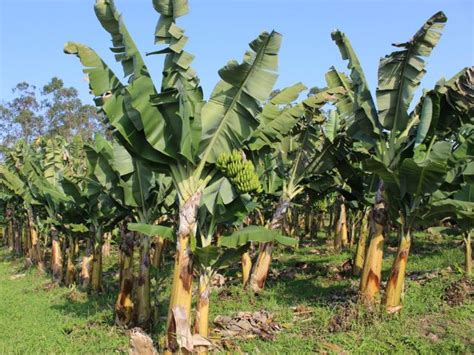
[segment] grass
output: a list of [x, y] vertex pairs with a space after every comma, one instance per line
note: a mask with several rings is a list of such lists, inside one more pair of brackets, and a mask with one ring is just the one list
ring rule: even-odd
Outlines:
[[[345, 351], [352, 353], [474, 353], [474, 304], [470, 298], [458, 306], [449, 306], [444, 298], [446, 286], [462, 278], [463, 252], [458, 240], [437, 238], [419, 233], [415, 238], [408, 265], [408, 273], [416, 271], [451, 270], [437, 273], [435, 277], [424, 282], [407, 280], [403, 309], [399, 314], [390, 316], [376, 310], [365, 310], [353, 302], [359, 280], [341, 269], [341, 265], [352, 255], [347, 251], [336, 255], [321, 237], [316, 242], [294, 251], [277, 249], [272, 267], [274, 271], [268, 280], [265, 291], [258, 296], [242, 289], [238, 283], [238, 269], [228, 269], [225, 274], [229, 284], [220, 289], [214, 290], [211, 296], [211, 322], [218, 315], [232, 315], [240, 311], [268, 310], [283, 328], [272, 342], [255, 338], [242, 340], [229, 338], [221, 349], [254, 353], [297, 353], [322, 352], [337, 353]], [[75, 290], [62, 287], [49, 288], [49, 277], [40, 275], [33, 269], [24, 270], [20, 261], [12, 259], [5, 251], [0, 251], [0, 354], [65, 353], [81, 353], [85, 354], [126, 352], [128, 341], [127, 332], [113, 326], [113, 307], [116, 291], [116, 267], [113, 256], [107, 260], [105, 267], [106, 293], [99, 296], [86, 295]], [[169, 289], [157, 289], [153, 290], [157, 301], [156, 314], [157, 323], [152, 331], [154, 340], [159, 343], [162, 339]], [[394, 255], [393, 248], [396, 244], [396, 238], [391, 238], [386, 244], [383, 273], [386, 280]], [[220, 343], [219, 335], [212, 330], [211, 338]], [[172, 260], [168, 257], [165, 265], [167, 270], [172, 266]], [[171, 281], [165, 277], [159, 283], [168, 286]], [[302, 313], [294, 312], [296, 306], [306, 311]], [[21, 277], [12, 279], [13, 274]]]

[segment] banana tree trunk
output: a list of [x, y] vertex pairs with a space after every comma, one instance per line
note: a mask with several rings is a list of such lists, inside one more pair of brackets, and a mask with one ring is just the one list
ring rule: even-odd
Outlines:
[[180, 207], [179, 212], [179, 222], [173, 279], [167, 323], [167, 329], [166, 346], [167, 350], [174, 352], [180, 350], [178, 337], [186, 336], [190, 330], [190, 315], [192, 296], [192, 285], [193, 263], [190, 245], [190, 237], [196, 233], [197, 224], [196, 221], [198, 208], [201, 198], [201, 191], [193, 193]]
[[11, 218], [8, 223], [7, 238], [7, 242], [9, 251], [12, 252], [13, 252], [14, 248], [14, 237], [13, 226], [13, 222]]
[[329, 222], [326, 228], [326, 237], [329, 238], [330, 238], [332, 232], [334, 220], [334, 207], [330, 207], [329, 210]]
[[346, 209], [344, 202], [344, 199], [341, 195], [338, 199], [337, 207], [338, 209], [338, 218], [336, 222], [335, 234], [334, 243], [334, 249], [338, 251], [347, 246], [348, 244], [347, 216]]
[[91, 279], [92, 267], [92, 244], [90, 240], [91, 239], [87, 240], [86, 252], [84, 256], [83, 255], [82, 266], [80, 275], [81, 283], [81, 287], [86, 291], [89, 287]]
[[[250, 281], [250, 285], [254, 292], [259, 292], [263, 290], [264, 286], [270, 267], [272, 255], [273, 246], [273, 242], [269, 242], [265, 243], [261, 243], [259, 253]], [[285, 198], [281, 198], [271, 221], [269, 228], [273, 230], [281, 228], [282, 222], [290, 204], [290, 200]]]
[[23, 225], [24, 245], [24, 253], [31, 261], [31, 237], [30, 233], [29, 222], [27, 218], [26, 221]]
[[22, 236], [21, 231], [21, 227], [16, 218], [14, 218], [13, 220], [13, 224], [14, 244], [14, 249], [16, 254], [18, 255], [22, 255], [22, 242], [21, 238]]
[[317, 238], [317, 237], [319, 230], [319, 224], [320, 213], [315, 214], [317, 215], [312, 214], [310, 218], [311, 218], [311, 220], [309, 232], [311, 238]]
[[252, 261], [249, 252], [244, 252], [246, 253], [242, 254], [241, 260], [242, 268], [242, 279], [243, 287], [245, 288], [249, 282], [250, 274], [252, 266]]
[[[205, 338], [207, 338], [209, 334], [209, 298], [210, 292], [209, 285], [210, 279], [209, 275], [208, 270], [202, 270], [200, 274], [199, 283], [199, 299], [197, 307], [197, 311], [195, 323], [195, 333], [196, 333]], [[208, 346], [197, 346], [195, 351], [199, 354], [208, 354]]]
[[356, 231], [360, 223], [360, 218], [358, 217], [359, 213], [359, 212], [355, 213], [352, 213], [352, 216], [350, 220], [350, 224], [349, 243], [349, 247], [350, 245], [351, 249], [354, 244], [356, 239]]
[[92, 269], [91, 288], [92, 292], [97, 293], [101, 292], [103, 290], [102, 283], [102, 251], [103, 237], [100, 228], [96, 227], [95, 230], [95, 236], [93, 244], [92, 265]]
[[363, 268], [359, 291], [361, 300], [364, 302], [371, 303], [379, 295], [380, 287], [383, 255], [384, 233], [388, 219], [388, 215], [384, 197], [384, 190], [383, 183], [381, 181], [376, 196], [376, 201], [370, 216], [370, 230], [371, 236], [369, 246], [366, 255]]
[[62, 252], [58, 232], [53, 226], [51, 232], [52, 241], [51, 258], [51, 265], [53, 281], [57, 283], [61, 283], [63, 276], [63, 266], [62, 268], [63, 261]]
[[340, 216], [341, 236], [341, 247], [344, 248], [349, 244], [348, 235], [347, 218], [347, 214], [346, 207], [344, 202], [344, 198], [340, 199], [342, 200], [340, 208], [341, 211]]
[[150, 238], [142, 234], [141, 239], [140, 260], [138, 278], [136, 293], [136, 313], [137, 325], [145, 329], [149, 327], [151, 316], [150, 287]]
[[305, 235], [309, 235], [311, 236], [312, 227], [314, 222], [314, 214], [312, 209], [310, 208], [308, 208], [306, 213], [304, 215], [304, 225]]
[[[134, 304], [132, 296], [134, 285], [133, 263], [134, 243], [134, 232], [126, 232], [121, 229], [122, 241], [120, 249], [121, 253], [120, 264], [120, 288], [115, 307], [116, 316], [115, 323], [120, 326], [128, 327], [132, 325], [134, 310]], [[122, 229], [126, 228], [124, 225]]]
[[401, 300], [406, 272], [407, 262], [411, 244], [411, 231], [408, 227], [405, 231], [402, 227], [402, 235], [396, 258], [395, 258], [387, 284], [384, 303], [386, 308], [389, 312], [397, 310], [401, 304]]
[[356, 251], [353, 264], [353, 275], [358, 276], [360, 275], [364, 266], [365, 257], [366, 253], [366, 245], [368, 234], [369, 220], [369, 213], [365, 211], [362, 221], [361, 221], [359, 237], [357, 242]]
[[151, 261], [153, 266], [157, 269], [159, 269], [160, 268], [164, 250], [167, 244], [165, 239], [157, 235], [154, 239], [154, 245], [152, 261]]
[[464, 236], [465, 252], [465, 272], [467, 276], [471, 276], [472, 274], [472, 253], [471, 234], [469, 230], [468, 232], [466, 232]]
[[76, 271], [74, 262], [75, 256], [75, 244], [73, 238], [70, 236], [68, 236], [67, 262], [66, 268], [65, 285], [69, 286], [75, 283]]
[[112, 232], [108, 232], [104, 234], [104, 242], [102, 248], [102, 253], [103, 257], [109, 257], [110, 255]]
[[45, 270], [43, 259], [43, 256], [41, 248], [37, 230], [35, 225], [32, 211], [29, 208], [27, 211], [28, 224], [30, 241], [31, 241], [30, 256], [33, 263], [42, 272], [46, 271]]

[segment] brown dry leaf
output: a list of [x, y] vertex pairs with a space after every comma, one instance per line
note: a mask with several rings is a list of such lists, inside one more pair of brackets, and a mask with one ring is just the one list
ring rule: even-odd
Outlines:
[[16, 280], [22, 278], [26, 276], [26, 273], [22, 273], [24, 274], [20, 274], [12, 275], [10, 278], [10, 280]]
[[133, 328], [130, 332], [130, 347], [128, 351], [129, 355], [157, 355], [158, 353], [154, 346], [151, 338], [140, 328]]
[[397, 305], [399, 306], [389, 307], [388, 306], [387, 311], [389, 314], [393, 314], [398, 312], [404, 307], [401, 305]]
[[193, 351], [192, 335], [190, 331], [190, 326], [186, 316], [186, 312], [184, 308], [180, 306], [175, 306], [172, 310], [176, 326], [176, 340], [180, 348], [184, 348], [191, 352]]
[[211, 287], [215, 289], [219, 289], [223, 287], [225, 283], [226, 279], [225, 278], [222, 274], [216, 273], [212, 276], [211, 283]]
[[192, 340], [193, 346], [208, 346], [206, 347], [212, 346], [212, 344], [209, 340], [198, 334], [194, 334], [192, 337]]
[[276, 332], [280, 331], [282, 329], [279, 324], [273, 321], [273, 316], [265, 311], [258, 311], [256, 312], [239, 312], [232, 317], [224, 316], [218, 316], [214, 319], [214, 323], [217, 327], [216, 332], [220, 334], [223, 338], [228, 337], [237, 337], [243, 339], [253, 338], [257, 336], [264, 340], [273, 340]]
[[342, 264], [340, 268], [342, 269], [340, 270], [344, 272], [351, 271], [352, 271], [352, 261], [353, 260], [349, 259], [347, 260]]

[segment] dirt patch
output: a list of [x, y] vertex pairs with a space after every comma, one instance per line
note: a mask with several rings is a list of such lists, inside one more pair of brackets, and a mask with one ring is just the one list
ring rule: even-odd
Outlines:
[[338, 332], [342, 332], [351, 330], [353, 325], [353, 320], [357, 318], [357, 309], [352, 305], [345, 306], [340, 306], [337, 308], [336, 315], [331, 318], [328, 325], [328, 330], [333, 333]]
[[441, 341], [446, 332], [446, 323], [440, 324], [438, 319], [430, 315], [422, 317], [419, 321], [419, 326], [417, 327], [420, 331], [421, 335], [429, 339], [432, 343], [437, 343]]
[[[439, 343], [444, 341], [446, 336], [450, 335], [447, 333], [451, 333], [457, 329], [461, 329], [465, 330], [464, 326], [456, 320], [450, 318], [446, 315], [438, 314], [440, 315], [426, 315], [420, 318], [416, 327], [421, 335], [427, 338], [430, 342], [435, 343]], [[464, 334], [460, 334], [460, 339], [465, 345], [474, 344], [471, 337], [469, 337], [469, 331]]]
[[335, 333], [338, 332], [344, 332], [352, 330], [355, 326], [360, 325], [368, 326], [383, 318], [383, 314], [379, 307], [374, 306], [372, 307], [356, 303], [350, 303], [346, 304], [340, 305], [336, 308], [336, 313], [329, 322], [328, 327], [329, 332]]
[[474, 290], [474, 285], [472, 281], [468, 279], [464, 278], [454, 282], [449, 285], [445, 290], [443, 298], [450, 306], [457, 306], [463, 304], [467, 300], [472, 299], [473, 294]]

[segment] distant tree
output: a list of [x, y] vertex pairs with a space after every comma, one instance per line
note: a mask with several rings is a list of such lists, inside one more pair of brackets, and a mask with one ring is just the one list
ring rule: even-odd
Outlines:
[[23, 138], [27, 143], [31, 143], [31, 140], [40, 135], [43, 134], [44, 122], [41, 112], [41, 107], [36, 95], [36, 87], [25, 82], [21, 82], [11, 91], [16, 95], [12, 100], [4, 105], [0, 105], [0, 126], [1, 130], [0, 134], [2, 139], [2, 146], [7, 146], [11, 147], [18, 139]]
[[0, 104], [0, 148], [12, 148], [18, 139], [24, 139], [28, 144], [40, 136], [52, 136], [57, 134], [62, 136], [69, 142], [73, 136], [80, 135], [84, 141], [88, 141], [93, 137], [94, 133], [99, 132], [108, 135], [102, 123], [95, 107], [90, 105], [84, 105], [78, 97], [78, 91], [72, 87], [65, 87], [63, 81], [55, 76], [39, 91], [35, 86], [25, 82], [18, 83], [13, 90], [14, 98], [6, 103]]
[[78, 90], [72, 87], [65, 87], [63, 81], [57, 77], [53, 77], [50, 82], [43, 87], [42, 92], [44, 99], [42, 102], [45, 118], [48, 128], [46, 135], [60, 135], [64, 137], [68, 140], [72, 137], [78, 135], [86, 141], [91, 139], [95, 132], [103, 132], [104, 128], [99, 119], [96, 107], [89, 105], [83, 105], [81, 101], [78, 97]]

